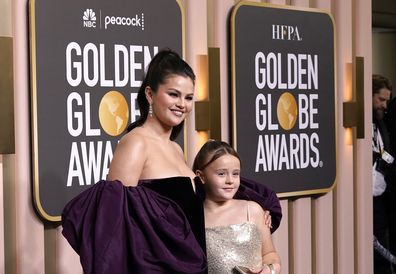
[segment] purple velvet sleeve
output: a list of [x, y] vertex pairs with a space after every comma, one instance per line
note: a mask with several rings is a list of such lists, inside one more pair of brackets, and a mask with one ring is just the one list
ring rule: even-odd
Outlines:
[[275, 192], [263, 184], [257, 182], [246, 178], [241, 177], [241, 184], [235, 198], [238, 199], [252, 200], [256, 202], [262, 206], [265, 210], [269, 210], [270, 212], [272, 224], [271, 232], [273, 233], [279, 226], [281, 221], [282, 215], [282, 211], [279, 200]]
[[164, 197], [145, 187], [124, 187], [121, 182], [101, 181], [80, 194], [66, 205], [62, 214], [63, 235], [79, 255], [83, 269], [86, 274], [123, 273], [165, 274], [163, 273], [203, 273], [206, 268], [206, 257], [194, 236], [187, 220], [180, 208], [171, 200]]

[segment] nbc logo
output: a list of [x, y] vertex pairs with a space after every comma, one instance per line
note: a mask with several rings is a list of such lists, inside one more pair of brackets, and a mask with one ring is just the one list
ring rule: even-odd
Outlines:
[[96, 26], [96, 16], [95, 12], [91, 9], [86, 9], [83, 14], [83, 25], [84, 27], [95, 28]]

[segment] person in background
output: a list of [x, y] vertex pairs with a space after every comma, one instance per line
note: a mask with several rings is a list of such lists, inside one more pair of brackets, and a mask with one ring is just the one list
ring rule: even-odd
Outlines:
[[280, 274], [280, 259], [272, 242], [270, 229], [265, 223], [264, 209], [257, 203], [253, 201], [234, 199], [240, 185], [240, 179], [241, 165], [239, 155], [227, 142], [210, 140], [201, 147], [193, 163], [193, 170], [202, 182], [206, 195], [204, 202], [205, 222], [208, 269], [209, 274], [231, 274], [236, 272], [245, 273]]
[[[389, 204], [389, 176], [390, 168], [393, 162], [393, 156], [391, 155], [389, 134], [384, 119], [385, 113], [387, 109], [387, 105], [390, 99], [392, 87], [389, 80], [383, 76], [374, 74], [372, 81], [372, 98], [373, 116], [372, 131], [373, 173], [373, 225], [374, 235], [382, 246], [389, 249], [389, 223], [390, 219]], [[386, 274], [391, 273], [391, 263], [375, 250], [374, 253], [374, 274]]]
[[[387, 178], [387, 192], [389, 203], [389, 249], [390, 253], [394, 256], [396, 255], [396, 219], [391, 216], [392, 213], [396, 212], [396, 162], [394, 162]], [[389, 103], [384, 119], [386, 123], [389, 134], [390, 140], [390, 151], [391, 155], [396, 155], [396, 97], [394, 97]], [[386, 87], [392, 91], [392, 86], [389, 80], [386, 80]], [[395, 272], [396, 265], [392, 265]]]
[[[183, 128], [184, 120], [191, 111], [193, 106], [195, 83], [195, 74], [189, 65], [174, 51], [166, 49], [160, 51], [154, 56], [149, 65], [137, 97], [141, 117], [128, 127], [128, 131], [121, 139], [116, 148], [109, 170], [107, 180], [102, 180], [76, 197], [67, 204], [62, 213], [63, 234], [80, 257], [84, 273], [161, 274], [188, 273], [207, 273], [204, 213], [201, 193], [196, 190], [195, 175], [187, 164], [182, 150], [175, 140]], [[273, 230], [279, 225], [281, 214], [279, 201], [273, 191], [265, 188], [260, 195], [272, 198], [267, 207], [271, 212]]]

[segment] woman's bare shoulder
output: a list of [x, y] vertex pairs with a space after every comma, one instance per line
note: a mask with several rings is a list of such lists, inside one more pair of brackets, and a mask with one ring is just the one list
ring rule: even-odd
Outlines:
[[143, 135], [137, 131], [133, 130], [124, 135], [121, 139], [117, 145], [114, 155], [113, 161], [119, 162], [121, 161], [125, 163], [125, 164], [130, 163], [128, 164], [134, 165], [137, 161], [141, 162], [141, 159], [145, 157], [146, 148], [147, 146], [146, 141]]
[[144, 133], [144, 129], [140, 127], [137, 127], [123, 135], [122, 139], [136, 138], [140, 138], [142, 137]]
[[146, 147], [146, 142], [144, 136], [141, 131], [137, 128], [133, 130], [124, 135], [120, 140], [118, 146], [120, 146], [131, 149], [144, 149], [145, 145]]
[[143, 137], [135, 132], [131, 131], [122, 137], [115, 150], [112, 160], [110, 164], [108, 176], [107, 175], [108, 180], [120, 180], [125, 185], [136, 185], [139, 178], [143, 170], [146, 159], [146, 143]]
[[181, 155], [183, 156], [184, 154], [183, 150], [179, 144], [175, 141], [172, 141], [172, 145], [177, 152]]

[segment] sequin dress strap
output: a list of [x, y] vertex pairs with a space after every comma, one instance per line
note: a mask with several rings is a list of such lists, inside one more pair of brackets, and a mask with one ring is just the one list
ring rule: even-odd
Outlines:
[[249, 207], [249, 203], [247, 200], [246, 204], [247, 202], [247, 221], [250, 222], [250, 214]]

